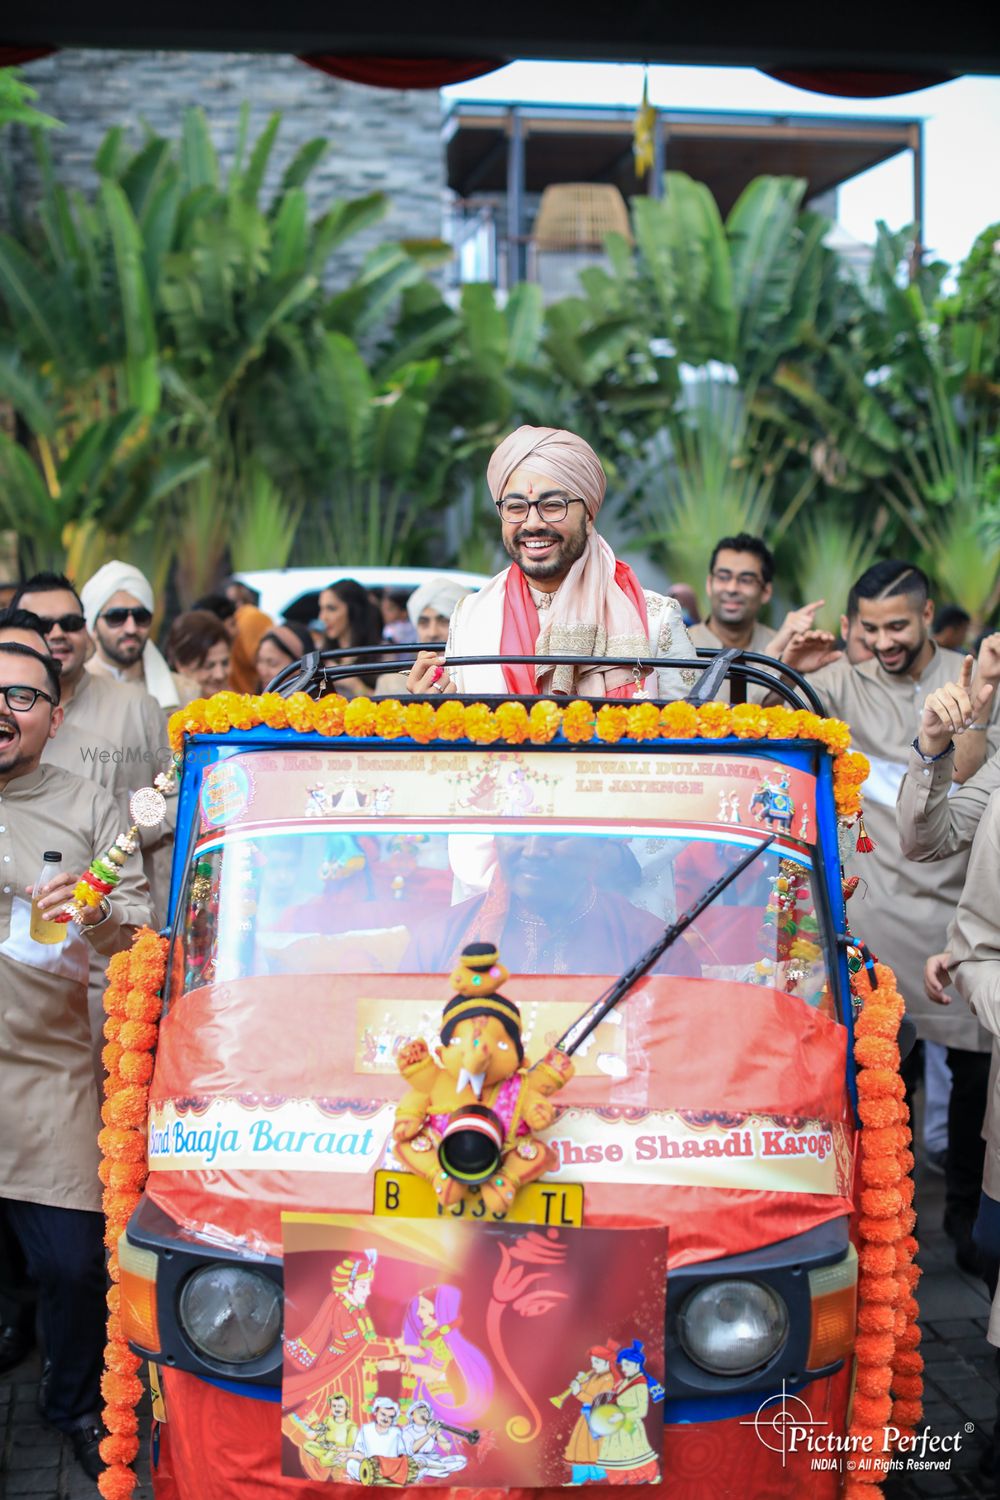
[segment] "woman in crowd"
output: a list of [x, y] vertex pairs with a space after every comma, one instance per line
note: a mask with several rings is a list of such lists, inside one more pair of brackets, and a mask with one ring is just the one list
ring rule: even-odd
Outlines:
[[[425, 645], [443, 642], [447, 639], [451, 614], [459, 601], [471, 591], [445, 575], [428, 580], [412, 593], [407, 602], [407, 611], [415, 629], [418, 643]], [[375, 690], [377, 694], [394, 696], [406, 693], [408, 668], [398, 672], [385, 673], [379, 676]]]
[[[342, 579], [322, 590], [319, 600], [319, 618], [328, 637], [328, 649], [344, 649], [382, 645], [382, 622], [380, 613], [370, 600], [367, 591], [353, 579]], [[338, 680], [330, 686], [348, 698], [372, 692], [376, 673], [369, 672]]]
[[217, 616], [207, 610], [192, 610], [181, 614], [172, 622], [165, 645], [165, 653], [170, 667], [197, 686], [196, 696], [208, 697], [227, 687], [230, 670], [230, 644], [226, 629]]
[[256, 667], [260, 685], [258, 691], [264, 691], [269, 683], [286, 667], [316, 649], [309, 628], [294, 622], [273, 626], [262, 638], [256, 654]]

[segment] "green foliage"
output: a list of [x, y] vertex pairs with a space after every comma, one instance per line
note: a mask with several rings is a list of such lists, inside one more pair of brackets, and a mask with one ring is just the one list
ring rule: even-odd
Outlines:
[[35, 108], [32, 101], [37, 97], [37, 92], [24, 81], [16, 68], [1, 68], [0, 73], [0, 128], [11, 123], [35, 129], [62, 129], [60, 122]]

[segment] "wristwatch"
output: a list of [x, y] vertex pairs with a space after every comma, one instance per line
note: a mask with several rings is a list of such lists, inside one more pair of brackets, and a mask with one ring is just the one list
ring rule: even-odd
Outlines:
[[955, 751], [955, 744], [954, 739], [950, 740], [947, 746], [941, 751], [934, 755], [928, 755], [923, 752], [919, 745], [919, 741], [916, 736], [912, 743], [912, 747], [925, 763], [929, 764], [937, 761]]

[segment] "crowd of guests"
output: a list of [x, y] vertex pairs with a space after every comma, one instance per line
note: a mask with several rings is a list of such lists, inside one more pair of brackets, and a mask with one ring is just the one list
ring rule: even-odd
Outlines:
[[[103, 970], [109, 953], [128, 945], [137, 926], [165, 921], [175, 803], [161, 827], [146, 834], [134, 869], [55, 953], [27, 939], [31, 900], [51, 916], [127, 819], [129, 796], [168, 762], [166, 715], [222, 688], [258, 693], [313, 650], [340, 652], [340, 693], [538, 693], [617, 698], [686, 696], [696, 684], [698, 647], [759, 651], [809, 676], [829, 712], [850, 724], [853, 742], [872, 762], [865, 813], [876, 844], [851, 905], [852, 928], [895, 970], [920, 1042], [906, 1062], [910, 1092], [924, 1088], [924, 1159], [945, 1173], [946, 1227], [960, 1264], [996, 1283], [1000, 1252], [1000, 1105], [987, 1110], [992, 1042], [1000, 1033], [1000, 921], [995, 902], [1000, 860], [1000, 633], [969, 642], [970, 617], [951, 604], [935, 612], [926, 575], [907, 558], [872, 563], [843, 602], [839, 638], [814, 626], [822, 599], [790, 610], [772, 627], [762, 622], [774, 590], [774, 559], [763, 538], [741, 534], [712, 545], [701, 598], [683, 582], [662, 593], [645, 588], [596, 530], [606, 479], [594, 450], [572, 433], [523, 427], [497, 448], [487, 472], [508, 567], [473, 594], [443, 574], [410, 593], [371, 592], [352, 579], [333, 580], [320, 594], [314, 621], [272, 620], [247, 585], [233, 579], [163, 625], [148, 578], [129, 564], [111, 561], [79, 588], [62, 574], [40, 573], [9, 591], [0, 615], [0, 977], [9, 1001], [0, 1017], [0, 1369], [16, 1366], [42, 1332], [46, 1365], [38, 1402], [44, 1417], [67, 1434], [86, 1473], [98, 1474], [104, 1261], [97, 1150]], [[64, 869], [50, 885], [32, 885], [47, 850], [60, 850]], [[39, 1119], [52, 1146], [41, 1173], [36, 1155]], [[418, 647], [412, 666], [393, 656], [401, 646]], [[1000, 1347], [1000, 1309], [988, 1335]]]

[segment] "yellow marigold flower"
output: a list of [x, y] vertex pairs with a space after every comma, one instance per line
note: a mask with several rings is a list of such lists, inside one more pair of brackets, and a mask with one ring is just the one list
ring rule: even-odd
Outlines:
[[444, 740], [453, 741], [464, 737], [466, 733], [465, 722], [465, 710], [462, 704], [454, 701], [444, 703], [437, 709], [435, 719], [435, 730], [436, 736]]
[[795, 710], [792, 715], [793, 721], [792, 735], [797, 738], [818, 740], [820, 737], [822, 720], [814, 713], [804, 710]]
[[206, 701], [204, 712], [204, 720], [208, 730], [213, 733], [225, 733], [232, 727], [229, 717], [227, 705], [221, 695], [216, 695], [211, 699]]
[[275, 730], [288, 728], [287, 700], [278, 693], [265, 693], [256, 698], [255, 703], [260, 722]]
[[617, 744], [628, 729], [628, 708], [624, 705], [605, 705], [598, 710], [596, 718], [596, 731], [598, 739], [607, 743]]
[[564, 735], [567, 740], [574, 743], [588, 742], [593, 739], [595, 728], [595, 718], [593, 706], [581, 700], [576, 700], [563, 711], [562, 727]]
[[493, 713], [486, 705], [479, 703], [471, 705], [466, 709], [465, 716], [466, 736], [479, 745], [492, 743], [500, 737], [500, 730]]
[[820, 725], [817, 738], [834, 754], [838, 755], [847, 751], [850, 745], [851, 735], [849, 726], [840, 720], [829, 718], [825, 718], [820, 721]]
[[392, 739], [402, 736], [405, 732], [405, 724], [403, 710], [397, 700], [381, 700], [375, 711], [375, 733], [383, 739]]
[[640, 742], [658, 737], [660, 732], [660, 711], [653, 702], [641, 701], [631, 705], [627, 710], [627, 734], [635, 741]]
[[310, 732], [313, 727], [313, 717], [314, 703], [306, 692], [298, 692], [291, 695], [286, 701], [286, 711], [289, 727], [300, 733]]
[[721, 738], [728, 735], [730, 728], [730, 707], [725, 704], [713, 702], [704, 705], [696, 710], [698, 734], [705, 738]]
[[494, 714], [501, 738], [508, 744], [521, 744], [527, 737], [529, 730], [529, 717], [524, 705], [516, 702], [500, 703]]
[[760, 739], [768, 736], [768, 723], [765, 711], [758, 704], [744, 703], [732, 706], [730, 713], [731, 731], [737, 737], [743, 739]]
[[530, 737], [533, 744], [548, 744], [558, 731], [562, 716], [560, 708], [549, 700], [533, 704], [529, 714]]
[[668, 705], [661, 711], [660, 722], [663, 736], [669, 739], [687, 739], [696, 737], [698, 733], [698, 721], [697, 712], [693, 705], [682, 702], [676, 702]]
[[342, 695], [334, 693], [324, 697], [314, 704], [313, 721], [316, 730], [326, 736], [337, 736], [344, 733], [345, 713], [348, 701]]
[[369, 737], [375, 732], [376, 710], [372, 701], [364, 697], [352, 699], [347, 705], [344, 715], [344, 727], [347, 734], [352, 737]]
[[424, 703], [407, 703], [404, 709], [404, 719], [407, 733], [416, 743], [427, 744], [435, 735], [435, 711], [432, 705]]
[[782, 704], [764, 709], [768, 727], [768, 737], [780, 739], [795, 738], [795, 725], [794, 712]]

